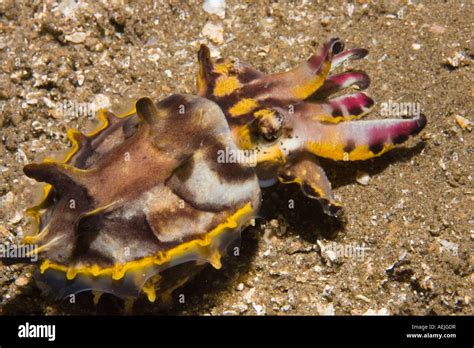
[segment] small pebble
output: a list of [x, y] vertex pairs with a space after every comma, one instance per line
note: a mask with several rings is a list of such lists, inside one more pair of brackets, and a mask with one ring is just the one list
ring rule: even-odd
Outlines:
[[70, 35], [65, 35], [65, 39], [68, 41], [76, 44], [84, 42], [87, 36], [86, 33], [82, 32], [76, 32]]
[[5, 235], [8, 233], [8, 229], [3, 225], [0, 225], [0, 236]]
[[443, 239], [438, 241], [441, 246], [440, 247], [440, 251], [441, 253], [445, 251], [447, 251], [454, 256], [457, 256], [458, 254], [459, 245], [457, 244]]
[[19, 286], [20, 287], [27, 285], [29, 282], [29, 278], [25, 276], [21, 275], [23, 276], [19, 276], [15, 281], [15, 285]]
[[110, 108], [110, 98], [103, 94], [96, 94], [93, 101], [93, 107], [94, 111], [96, 111], [102, 108], [107, 109], [109, 106]]
[[203, 6], [204, 11], [211, 14], [215, 14], [221, 18], [225, 18], [226, 2], [225, 0], [205, 0]]
[[317, 311], [319, 315], [326, 316], [331, 316], [335, 315], [335, 311], [334, 307], [332, 303], [327, 304], [327, 305], [318, 303], [317, 306]]
[[461, 128], [461, 129], [466, 130], [470, 132], [472, 129], [473, 122], [472, 122], [466, 118], [456, 114], [455, 119], [457, 123]]
[[245, 304], [236, 304], [238, 305], [233, 305], [232, 308], [234, 308], [240, 312], [238, 313], [243, 313], [247, 311], [248, 310], [248, 306]]
[[224, 42], [223, 33], [224, 35], [224, 30], [222, 24], [214, 24], [210, 22], [207, 22], [203, 28], [201, 33], [214, 43], [218, 45], [223, 43]]
[[43, 127], [39, 121], [36, 120], [32, 122], [32, 128], [37, 131], [42, 130], [43, 128]]
[[48, 108], [53, 109], [51, 108], [56, 108], [56, 104], [48, 98], [47, 97], [43, 97], [43, 101]]
[[380, 315], [381, 316], [390, 315], [389, 310], [385, 308], [382, 308], [379, 310], [368, 309], [363, 315], [370, 316]]
[[265, 315], [266, 311], [265, 306], [256, 304], [254, 303], [252, 303], [252, 305], [256, 313], [256, 314], [260, 316]]
[[371, 218], [371, 220], [370, 221], [373, 226], [377, 226], [378, 225], [377, 221], [377, 217], [376, 215], [372, 215]]
[[254, 297], [255, 293], [255, 288], [251, 288], [243, 295], [243, 299], [248, 303], [251, 303]]
[[349, 17], [353, 17], [352, 16], [354, 12], [355, 6], [353, 3], [349, 3], [349, 5], [348, 3], [346, 7], [347, 9], [347, 13]]
[[451, 56], [445, 59], [445, 63], [450, 66], [454, 68], [458, 68], [462, 65], [467, 65], [469, 61], [464, 53], [460, 51], [456, 50], [451, 55]]
[[77, 78], [77, 82], [78, 86], [82, 86], [84, 82], [85, 78], [84, 75], [78, 75]]
[[9, 220], [9, 223], [13, 225], [18, 224], [20, 221], [21, 223], [22, 218], [22, 214], [18, 212], [16, 212], [14, 216]]
[[367, 186], [369, 183], [371, 178], [369, 174], [365, 172], [359, 171], [357, 171], [356, 177], [356, 181], [360, 184], [364, 186]]
[[326, 298], [331, 298], [333, 294], [334, 290], [334, 287], [329, 285], [326, 285], [324, 289], [323, 288], [322, 296]]
[[356, 299], [358, 299], [368, 303], [370, 303], [370, 299], [365, 296], [361, 294], [360, 294], [356, 296]]
[[446, 27], [437, 24], [433, 24], [429, 27], [429, 31], [432, 33], [437, 34], [444, 34], [446, 31]]
[[336, 252], [332, 248], [328, 246], [323, 244], [322, 242], [318, 240], [317, 243], [319, 246], [321, 251], [321, 255], [323, 259], [327, 262], [331, 263], [335, 263], [338, 259]]

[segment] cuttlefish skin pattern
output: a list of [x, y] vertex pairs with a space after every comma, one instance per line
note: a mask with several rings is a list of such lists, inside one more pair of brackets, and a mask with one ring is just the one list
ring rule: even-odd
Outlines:
[[216, 103], [200, 97], [189, 95], [174, 95], [156, 103], [145, 97], [137, 101], [136, 110], [121, 118], [105, 111], [100, 113], [104, 125], [89, 136], [70, 130], [69, 136], [75, 147], [63, 162], [49, 160], [25, 166], [24, 171], [27, 176], [48, 184], [43, 202], [29, 211], [37, 220], [38, 228], [35, 234], [26, 238], [25, 242], [35, 244], [41, 261], [39, 285], [60, 297], [88, 290], [112, 293], [123, 298], [136, 298], [142, 289], [153, 302], [158, 295], [168, 295], [205, 264], [209, 263], [217, 268], [221, 267], [220, 259], [231, 242], [240, 236], [240, 230], [251, 222], [260, 205], [260, 190], [254, 169], [246, 164], [217, 162], [217, 154], [221, 151], [237, 151], [224, 115]]
[[[365, 49], [357, 48], [344, 51], [344, 45], [339, 39], [333, 38], [324, 43], [307, 61], [285, 73], [265, 74], [238, 60], [221, 59], [212, 61], [208, 47], [202, 45], [198, 54], [200, 66], [197, 81], [198, 94], [215, 102], [222, 108], [232, 131], [235, 141], [240, 148], [254, 151], [257, 159], [257, 171], [260, 181], [267, 182], [298, 183], [306, 196], [317, 199], [327, 214], [338, 215], [341, 207], [334, 199], [330, 182], [318, 161], [318, 157], [339, 161], [354, 161], [370, 159], [381, 155], [406, 141], [411, 136], [418, 134], [426, 125], [426, 117], [420, 114], [408, 119], [358, 120], [370, 112], [375, 102], [362, 90], [368, 88], [370, 80], [366, 73], [359, 71], [348, 71], [335, 74], [334, 70], [350, 60], [363, 58], [369, 53]], [[353, 93], [331, 97], [335, 93], [351, 87], [360, 90]]]
[[[35, 221], [36, 231], [24, 241], [35, 246], [41, 262], [37, 277], [39, 287], [58, 298], [81, 292], [110, 293], [125, 299], [134, 299], [143, 291], [150, 301], [165, 299], [207, 264], [221, 268], [221, 257], [258, 213], [261, 198], [260, 186], [277, 182], [298, 184], [306, 196], [320, 202], [324, 212], [330, 215], [339, 215], [342, 206], [334, 200], [330, 183], [317, 157], [340, 161], [358, 161], [380, 156], [419, 132], [426, 126], [426, 118], [421, 114], [409, 119], [359, 120], [373, 109], [374, 101], [362, 90], [368, 88], [371, 79], [362, 71], [333, 72], [348, 60], [364, 58], [368, 51], [358, 48], [344, 51], [340, 39], [332, 39], [323, 44], [305, 63], [285, 73], [265, 74], [244, 63], [223, 59], [212, 61], [208, 48], [202, 44], [198, 54], [199, 65], [197, 96], [176, 94], [157, 102], [144, 98], [139, 99], [131, 112], [118, 116], [104, 109], [98, 113], [103, 125], [87, 136], [73, 129], [67, 133], [74, 146], [63, 161], [47, 159], [38, 164], [30, 164], [24, 167], [25, 175], [46, 184], [41, 202], [27, 211]], [[221, 161], [223, 153], [244, 154], [245, 161]], [[353, 86], [360, 91], [346, 95], [330, 96]]]

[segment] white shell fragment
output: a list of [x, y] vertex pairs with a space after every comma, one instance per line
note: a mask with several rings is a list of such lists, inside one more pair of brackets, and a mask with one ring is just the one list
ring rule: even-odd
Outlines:
[[202, 34], [214, 43], [217, 44], [222, 44], [224, 41], [223, 37], [224, 31], [222, 24], [216, 24], [209, 22], [207, 22], [203, 28], [202, 33]]
[[221, 18], [225, 18], [226, 1], [224, 0], [205, 0], [203, 6], [204, 11], [210, 14], [215, 14]]
[[69, 35], [65, 35], [65, 39], [68, 41], [76, 44], [84, 42], [87, 36], [86, 33], [82, 32], [76, 32]]
[[365, 172], [359, 171], [358, 171], [356, 175], [356, 181], [360, 184], [366, 186], [369, 184], [370, 180], [371, 179], [369, 174]]

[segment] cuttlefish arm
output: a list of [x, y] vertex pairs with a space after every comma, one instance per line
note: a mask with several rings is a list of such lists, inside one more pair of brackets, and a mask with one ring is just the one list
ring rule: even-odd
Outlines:
[[286, 184], [295, 183], [299, 185], [303, 193], [308, 197], [318, 200], [326, 214], [336, 216], [340, 211], [341, 207], [335, 200], [332, 192], [331, 185], [323, 169], [314, 156], [307, 153], [304, 153], [285, 165], [279, 172], [278, 180]]

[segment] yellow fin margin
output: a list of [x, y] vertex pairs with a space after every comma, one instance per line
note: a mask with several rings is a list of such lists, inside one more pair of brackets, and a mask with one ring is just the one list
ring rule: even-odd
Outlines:
[[[132, 270], [137, 270], [156, 265], [160, 265], [170, 261], [175, 258], [184, 254], [192, 249], [210, 246], [212, 241], [228, 229], [234, 229], [247, 217], [254, 211], [249, 202], [246, 205], [239, 209], [223, 223], [220, 224], [215, 228], [209, 232], [202, 238], [196, 239], [179, 245], [174, 248], [156, 255], [142, 258], [138, 260], [128, 262], [124, 264], [116, 264], [111, 267], [102, 268], [97, 265], [74, 267], [70, 267], [52, 262], [49, 260], [44, 260], [40, 267], [40, 272], [43, 274], [46, 270], [51, 269], [57, 270], [66, 273], [66, 278], [70, 280], [74, 279], [78, 274], [94, 276], [111, 276], [113, 280], [118, 280], [124, 277], [125, 273]], [[207, 257], [208, 261], [215, 267], [220, 265], [220, 253], [218, 256], [215, 252]]]
[[[52, 185], [46, 184], [43, 190], [43, 196], [39, 203], [33, 207], [27, 208], [25, 212], [28, 216], [32, 217], [36, 226], [33, 235], [23, 237], [23, 243], [30, 244], [35, 242], [38, 240], [40, 221], [40, 211], [42, 210], [52, 190]], [[49, 158], [44, 159], [43, 163], [49, 163], [68, 164], [71, 159], [79, 149], [79, 144], [77, 140], [77, 136], [80, 132], [72, 128], [67, 131], [67, 136], [72, 144], [72, 147], [63, 160], [59, 161]], [[109, 122], [105, 115], [107, 111], [104, 109], [99, 109], [96, 119], [102, 122], [98, 127], [90, 133], [84, 135], [87, 137], [92, 137], [97, 135], [109, 126]], [[136, 109], [134, 108], [120, 115], [114, 115], [118, 118], [125, 118], [136, 114]]]

